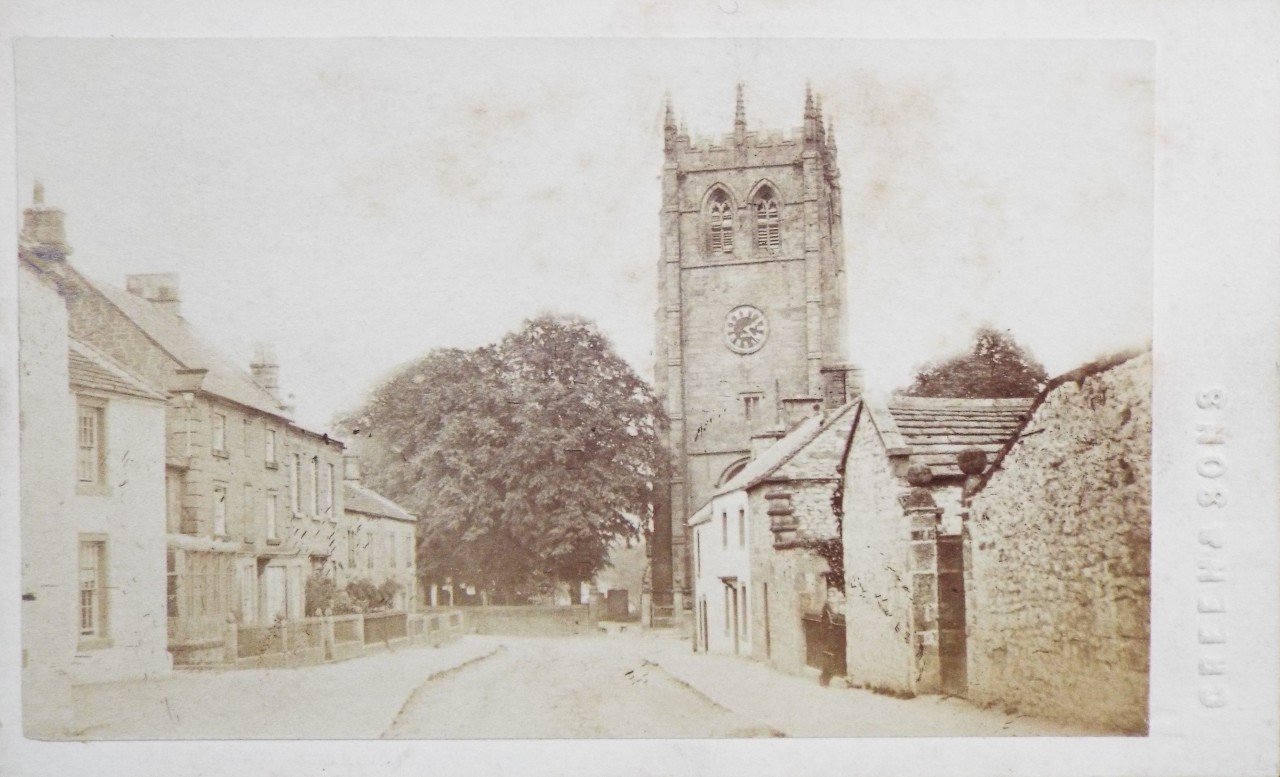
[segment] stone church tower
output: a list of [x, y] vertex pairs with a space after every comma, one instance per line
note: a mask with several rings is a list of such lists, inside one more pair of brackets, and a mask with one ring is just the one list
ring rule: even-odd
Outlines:
[[789, 134], [747, 132], [742, 87], [738, 87], [733, 132], [717, 143], [692, 142], [667, 105], [664, 127], [664, 147], [655, 384], [669, 417], [674, 470], [670, 478], [669, 522], [661, 506], [655, 513], [652, 586], [656, 615], [672, 599], [664, 589], [669, 580], [677, 609], [691, 582], [684, 522], [750, 460], [753, 448], [759, 450], [822, 405], [841, 405], [858, 390], [856, 372], [845, 360], [846, 309], [840, 186], [835, 139], [810, 91], [806, 90], [802, 127]]

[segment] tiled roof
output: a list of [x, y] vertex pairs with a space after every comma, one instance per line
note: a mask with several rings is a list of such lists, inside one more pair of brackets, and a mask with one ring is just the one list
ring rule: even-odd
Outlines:
[[[740, 472], [713, 493], [718, 496], [769, 481], [827, 478], [834, 480], [838, 478], [837, 469], [844, 446], [855, 417], [856, 402], [847, 404], [828, 413], [809, 417], [747, 464]], [[689, 517], [688, 523], [692, 525], [700, 522], [710, 515], [707, 505]]]
[[73, 386], [114, 393], [160, 400], [166, 399], [165, 394], [147, 385], [102, 354], [85, 344], [75, 340], [68, 340], [69, 383]]
[[349, 481], [344, 481], [344, 490], [345, 510], [349, 512], [357, 512], [377, 517], [382, 517], [411, 522], [415, 522], [416, 518], [394, 502], [371, 489], [360, 484]]
[[165, 351], [186, 369], [204, 369], [208, 371], [200, 387], [204, 391], [242, 405], [280, 417], [285, 418], [279, 401], [253, 381], [246, 369], [240, 367], [198, 336], [190, 325], [183, 319], [138, 296], [81, 274], [85, 280], [119, 309]]
[[872, 415], [889, 448], [895, 438], [908, 448], [913, 463], [922, 463], [929, 466], [935, 477], [962, 477], [957, 460], [958, 453], [968, 448], [977, 448], [986, 452], [990, 462], [1010, 438], [1019, 431], [1034, 399], [985, 399], [894, 397], [884, 407], [873, 410]]

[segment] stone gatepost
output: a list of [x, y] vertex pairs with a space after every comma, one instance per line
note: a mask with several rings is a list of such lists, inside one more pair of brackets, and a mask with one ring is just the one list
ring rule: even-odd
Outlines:
[[336, 643], [333, 617], [331, 608], [321, 618], [321, 633], [324, 656], [326, 661], [332, 661], [336, 656]]
[[913, 649], [913, 691], [918, 694], [937, 693], [942, 689], [938, 648], [938, 614], [937, 539], [942, 513], [927, 486], [933, 476], [927, 465], [913, 463], [908, 469], [907, 478], [913, 489], [901, 499], [909, 531], [908, 551], [909, 571], [911, 644]]

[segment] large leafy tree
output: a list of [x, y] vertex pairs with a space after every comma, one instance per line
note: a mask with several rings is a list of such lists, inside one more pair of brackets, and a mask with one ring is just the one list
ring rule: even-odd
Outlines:
[[912, 385], [901, 393], [908, 396], [929, 397], [1005, 398], [1032, 397], [1039, 393], [1048, 379], [1045, 369], [1028, 350], [1016, 343], [1012, 337], [1004, 332], [988, 327], [983, 327], [976, 331], [972, 348], [964, 353], [925, 365], [917, 374]]
[[653, 479], [662, 462], [661, 407], [647, 384], [639, 378], [592, 323], [575, 317], [544, 315], [528, 321], [497, 344], [472, 350], [438, 349], [400, 370], [376, 390], [368, 404], [342, 421], [364, 457], [367, 483], [420, 515], [419, 568], [425, 580], [442, 582], [448, 576], [493, 591], [502, 598], [525, 594], [546, 583], [587, 581], [605, 566], [614, 539], [637, 536], [643, 529], [633, 516], [647, 516]]

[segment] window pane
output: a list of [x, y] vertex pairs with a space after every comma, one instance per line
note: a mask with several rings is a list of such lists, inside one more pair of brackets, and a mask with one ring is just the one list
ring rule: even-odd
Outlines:
[[213, 530], [216, 535], [226, 535], [226, 491], [225, 487], [215, 487], [213, 493], [213, 498], [214, 502], [213, 507]]
[[101, 409], [93, 407], [80, 407], [79, 411], [77, 439], [77, 478], [80, 483], [95, 484], [99, 482], [101, 471], [100, 431]]
[[85, 541], [80, 543], [79, 580], [80, 598], [79, 602], [80, 636], [98, 637], [103, 635], [103, 597], [104, 593], [103, 570], [104, 543], [97, 541]]

